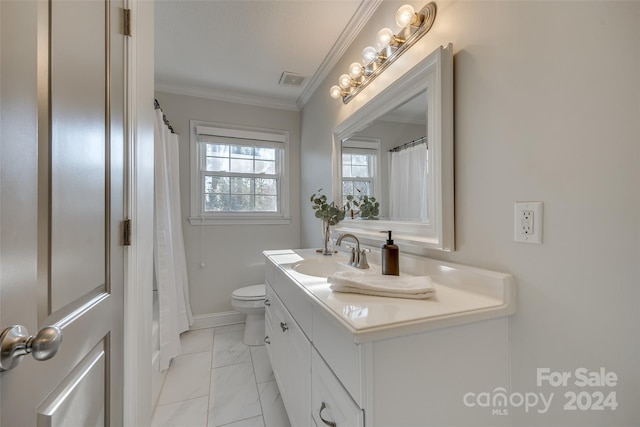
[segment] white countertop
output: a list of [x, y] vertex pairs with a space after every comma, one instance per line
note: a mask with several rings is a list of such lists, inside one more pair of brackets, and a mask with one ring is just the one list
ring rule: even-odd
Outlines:
[[[419, 257], [405, 255], [401, 257], [401, 274], [424, 275], [430, 276], [436, 290], [435, 295], [428, 299], [418, 300], [372, 296], [357, 294], [333, 292], [326, 278], [304, 275], [294, 270], [293, 266], [303, 260], [324, 257], [312, 249], [296, 250], [276, 250], [263, 252], [271, 261], [304, 290], [308, 297], [326, 310], [352, 333], [356, 343], [389, 338], [482, 320], [509, 315], [515, 311], [515, 281], [512, 275]], [[334, 258], [346, 263], [348, 259], [346, 255], [336, 254]], [[380, 267], [370, 263], [378, 272]]]

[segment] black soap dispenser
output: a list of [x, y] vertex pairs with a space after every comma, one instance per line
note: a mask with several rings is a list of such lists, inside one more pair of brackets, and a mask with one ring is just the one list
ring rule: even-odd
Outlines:
[[391, 230], [387, 231], [381, 231], [381, 233], [388, 233], [388, 239], [385, 244], [381, 246], [382, 274], [385, 275], [394, 275], [399, 276], [399, 249], [392, 239], [392, 231]]

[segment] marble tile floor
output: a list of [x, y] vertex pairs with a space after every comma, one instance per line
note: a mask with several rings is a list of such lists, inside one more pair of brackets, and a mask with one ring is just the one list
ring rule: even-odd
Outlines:
[[182, 353], [179, 357], [174, 358], [164, 381], [153, 416], [152, 427], [286, 427], [290, 426], [266, 351], [265, 346], [247, 346], [242, 343], [244, 323], [214, 328], [190, 331], [181, 335]]

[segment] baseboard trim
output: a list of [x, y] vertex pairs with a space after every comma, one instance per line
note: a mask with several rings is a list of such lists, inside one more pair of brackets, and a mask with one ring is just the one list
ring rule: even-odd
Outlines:
[[230, 311], [228, 312], [216, 313], [197, 315], [194, 316], [194, 324], [189, 328], [193, 330], [209, 328], [234, 324], [244, 323], [247, 315], [234, 311]]

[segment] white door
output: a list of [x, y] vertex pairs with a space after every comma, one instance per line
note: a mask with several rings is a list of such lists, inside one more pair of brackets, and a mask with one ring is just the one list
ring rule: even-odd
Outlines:
[[122, 0], [0, 1], [0, 68], [1, 138], [0, 171], [0, 330], [16, 323], [24, 325], [33, 336], [46, 325], [56, 325], [62, 329], [63, 343], [57, 354], [49, 360], [39, 362], [27, 354], [15, 368], [0, 373], [0, 426], [122, 426], [123, 340], [123, 281], [124, 263], [122, 242], [124, 161], [124, 46]]

